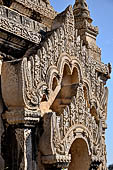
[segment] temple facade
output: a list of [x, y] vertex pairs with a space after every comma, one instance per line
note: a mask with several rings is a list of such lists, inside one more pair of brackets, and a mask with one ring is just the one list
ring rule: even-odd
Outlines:
[[55, 11], [48, 0], [0, 0], [0, 66], [1, 70], [0, 75], [0, 147], [0, 170], [107, 170], [106, 161], [105, 131], [107, 127], [106, 123], [107, 113], [108, 89], [105, 82], [110, 78], [111, 68], [110, 64], [105, 64], [101, 62], [101, 50], [96, 44], [96, 38], [98, 34], [98, 27], [92, 26], [92, 21], [86, 0], [76, 0], [74, 6], [68, 6], [61, 14]]

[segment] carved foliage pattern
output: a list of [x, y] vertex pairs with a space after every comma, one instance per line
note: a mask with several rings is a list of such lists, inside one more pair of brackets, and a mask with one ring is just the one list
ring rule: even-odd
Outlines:
[[[50, 66], [57, 66], [58, 60], [59, 60], [59, 56], [64, 52], [68, 52], [71, 56], [73, 54], [74, 40], [74, 27], [73, 23], [74, 18], [71, 11], [72, 9], [69, 8], [69, 10], [66, 16], [65, 22], [67, 23], [66, 26], [62, 26], [55, 31], [53, 31], [52, 35], [49, 37], [47, 39], [43, 44], [43, 47], [37, 51], [37, 54], [28, 58], [26, 57], [23, 58], [22, 64], [23, 78], [25, 83], [23, 89], [25, 93], [24, 92], [25, 101], [27, 101], [29, 106], [31, 103], [32, 107], [37, 106], [40, 102], [45, 90], [47, 89], [47, 82], [48, 84], [47, 77], [47, 72]], [[70, 17], [70, 21], [69, 19]], [[71, 34], [71, 38], [70, 36]], [[71, 48], [70, 46], [71, 44]], [[46, 83], [45, 81], [46, 79]]]
[[38, 50], [36, 54], [28, 58], [26, 57], [23, 58], [22, 66], [23, 74], [24, 90], [24, 97], [27, 104], [28, 105], [33, 108], [38, 106], [44, 93], [48, 89], [48, 91], [52, 89], [49, 89], [48, 88], [48, 81], [49, 79], [47, 73], [50, 66], [54, 66], [58, 69], [58, 62], [60, 58], [61, 54], [65, 53], [70, 56], [71, 56], [71, 60], [76, 59], [78, 60], [81, 66], [81, 72], [83, 73], [82, 78], [89, 82], [91, 99], [94, 95], [98, 100], [101, 106], [101, 99], [103, 95], [104, 83], [101, 79], [101, 78], [98, 73], [102, 73], [104, 75], [108, 75], [109, 73], [108, 66], [101, 63], [97, 61], [90, 56], [88, 56], [86, 48], [80, 38], [80, 36], [77, 36], [77, 30], [75, 30], [74, 23], [74, 19], [73, 12], [71, 7], [69, 7], [66, 11], [66, 15], [64, 21], [64, 22], [60, 27], [53, 31], [51, 35], [42, 43], [42, 47]]

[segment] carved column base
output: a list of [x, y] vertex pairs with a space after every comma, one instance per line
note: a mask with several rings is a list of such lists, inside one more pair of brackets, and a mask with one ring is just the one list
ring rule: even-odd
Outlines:
[[67, 156], [57, 156], [59, 155], [55, 156], [56, 155], [52, 156], [42, 156], [42, 160], [43, 166], [44, 164], [46, 168], [44, 169], [51, 170], [67, 170], [69, 166], [69, 164], [71, 160], [71, 156], [70, 155], [66, 157]]

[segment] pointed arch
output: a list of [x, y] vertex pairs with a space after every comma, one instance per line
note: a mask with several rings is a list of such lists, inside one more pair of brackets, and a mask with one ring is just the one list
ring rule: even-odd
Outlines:
[[90, 168], [91, 160], [91, 156], [89, 154], [87, 145], [86, 141], [82, 138], [79, 138], [75, 140], [72, 145], [70, 149], [71, 158], [71, 162], [69, 166], [68, 170], [84, 170], [82, 169], [87, 170]]

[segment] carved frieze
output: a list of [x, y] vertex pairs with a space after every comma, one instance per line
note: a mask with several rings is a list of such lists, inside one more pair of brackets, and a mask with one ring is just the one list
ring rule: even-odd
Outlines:
[[0, 28], [11, 33], [12, 33], [17, 36], [22, 37], [22, 38], [38, 44], [40, 43], [41, 39], [41, 34], [39, 32], [44, 29], [43, 25], [33, 20], [22, 15], [21, 15], [15, 11], [12, 10], [6, 7], [2, 6], [0, 6]]

